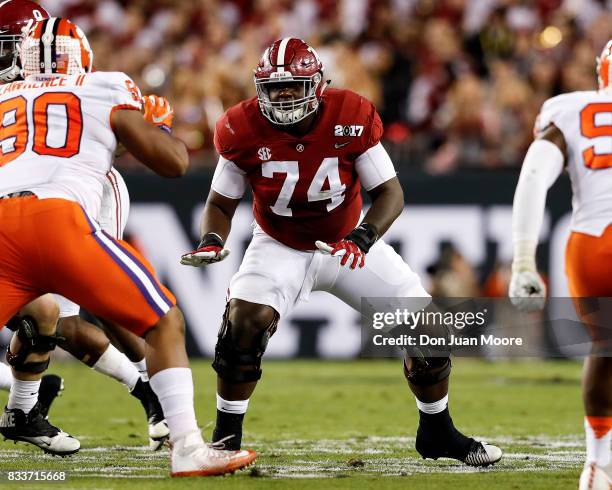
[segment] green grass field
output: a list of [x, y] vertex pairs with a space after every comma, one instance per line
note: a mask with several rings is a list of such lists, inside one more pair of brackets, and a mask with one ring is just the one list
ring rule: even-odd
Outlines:
[[[488, 469], [476, 470], [450, 460], [422, 461], [413, 448], [417, 420], [416, 408], [397, 361], [327, 362], [323, 361], [265, 362], [263, 379], [251, 403], [245, 426], [244, 444], [260, 452], [255, 466], [231, 476], [208, 479], [168, 479], [168, 454], [148, 452], [145, 422], [141, 407], [121, 385], [75, 363], [55, 363], [52, 370], [65, 377], [66, 389], [52, 409], [51, 421], [81, 439], [82, 451], [70, 458], [53, 458], [26, 444], [0, 443], [0, 488], [116, 489], [182, 489], [186, 488], [253, 489], [281, 488], [286, 489], [386, 488], [419, 489], [555, 489], [576, 488], [583, 457], [582, 414], [579, 389], [580, 365], [574, 362], [488, 362], [457, 360], [453, 369], [450, 406], [456, 425], [465, 432], [498, 444], [506, 451], [503, 461]], [[207, 439], [210, 435], [215, 414], [214, 374], [208, 362], [193, 362], [197, 414]], [[69, 479], [63, 483], [8, 483], [7, 470], [66, 470]]]

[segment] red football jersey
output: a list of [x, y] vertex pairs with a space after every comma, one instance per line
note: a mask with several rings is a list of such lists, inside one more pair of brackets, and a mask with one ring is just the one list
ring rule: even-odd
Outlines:
[[214, 141], [218, 152], [245, 172], [253, 191], [253, 208], [256, 221], [266, 233], [283, 244], [299, 250], [314, 250], [316, 239], [330, 243], [340, 240], [356, 227], [362, 210], [360, 183], [355, 167], [356, 158], [370, 148], [378, 143], [382, 134], [382, 123], [372, 103], [354, 92], [347, 90], [328, 89], [324, 92], [313, 129], [301, 138], [277, 129], [261, 114], [256, 96], [231, 107], [217, 122]]

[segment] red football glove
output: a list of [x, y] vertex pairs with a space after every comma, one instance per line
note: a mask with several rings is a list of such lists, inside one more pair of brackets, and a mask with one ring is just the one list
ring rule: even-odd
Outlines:
[[320, 241], [316, 241], [315, 244], [319, 250], [332, 256], [342, 257], [340, 263], [343, 267], [351, 260], [350, 268], [355, 269], [358, 264], [361, 269], [365, 263], [365, 253], [352, 241], [346, 238], [342, 240], [331, 244]]
[[230, 254], [230, 250], [225, 248], [223, 242], [219, 236], [213, 233], [208, 233], [201, 241], [197, 248], [194, 250], [181, 256], [180, 264], [198, 267], [222, 261]]
[[363, 268], [365, 264], [365, 256], [380, 236], [375, 226], [364, 222], [357, 227], [342, 240], [330, 244], [320, 241], [316, 241], [315, 244], [320, 251], [338, 257], [342, 257], [340, 264], [344, 266], [351, 260], [350, 268], [354, 270], [359, 264], [359, 268]]

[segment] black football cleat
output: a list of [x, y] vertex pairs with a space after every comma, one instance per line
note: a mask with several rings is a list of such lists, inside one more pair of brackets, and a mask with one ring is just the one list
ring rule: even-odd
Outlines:
[[129, 393], [140, 401], [146, 413], [148, 424], [149, 446], [151, 450], [156, 451], [160, 450], [169, 438], [169, 429], [164, 416], [163, 411], [158, 398], [151, 388], [149, 382], [143, 382], [142, 379], [139, 379], [133, 390]]
[[48, 413], [53, 402], [57, 397], [61, 395], [64, 389], [64, 381], [60, 376], [53, 374], [49, 374], [42, 377], [38, 396], [38, 403], [40, 412], [44, 418], [48, 418]]
[[55, 455], [64, 456], [70, 455], [76, 453], [80, 448], [80, 443], [77, 439], [62, 431], [58, 428], [50, 424], [48, 420], [42, 415], [38, 402], [27, 415], [21, 409], [11, 409], [5, 408], [0, 420], [0, 433], [6, 440], [21, 441], [29, 443], [41, 448], [44, 452]]
[[472, 444], [468, 453], [462, 461], [467, 465], [477, 467], [486, 467], [501, 460], [503, 454], [500, 448], [491, 444], [489, 444], [485, 441], [477, 441], [472, 438]]
[[442, 412], [435, 414], [426, 414], [420, 411], [420, 419], [415, 446], [418, 453], [425, 459], [449, 458], [458, 460], [470, 466], [485, 467], [498, 462], [502, 457], [502, 451], [498, 447], [466, 436], [456, 429], [447, 408]]

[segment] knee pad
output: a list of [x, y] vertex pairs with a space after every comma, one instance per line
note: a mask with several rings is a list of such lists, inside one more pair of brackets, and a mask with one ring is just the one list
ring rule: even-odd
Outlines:
[[49, 358], [45, 361], [25, 362], [30, 353], [45, 353], [54, 350], [58, 342], [66, 339], [57, 334], [49, 336], [40, 335], [36, 321], [31, 316], [15, 316], [10, 321], [8, 326], [15, 332], [21, 344], [19, 350], [15, 353], [11, 352], [10, 347], [7, 351], [6, 358], [8, 364], [13, 367], [16, 371], [30, 373], [41, 373], [45, 371], [49, 364]]
[[237, 383], [258, 381], [262, 376], [261, 361], [269, 340], [276, 330], [280, 316], [276, 311], [270, 324], [252, 339], [250, 347], [237, 347], [232, 337], [232, 328], [235, 328], [229, 320], [229, 303], [227, 303], [215, 350], [215, 357], [212, 366], [219, 376], [226, 381]]
[[452, 366], [450, 357], [410, 357], [411, 361], [411, 366], [409, 370], [406, 364], [406, 359], [403, 361], [404, 375], [409, 382], [415, 385], [424, 387], [434, 385], [448, 378], [450, 374]]

